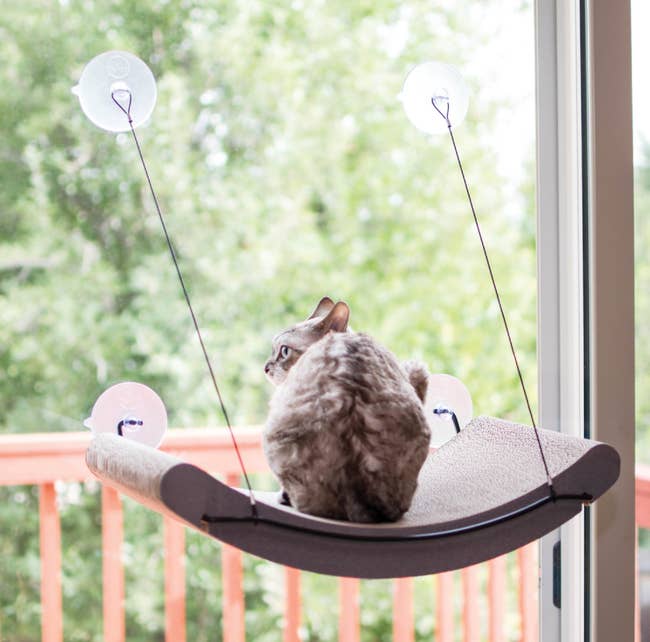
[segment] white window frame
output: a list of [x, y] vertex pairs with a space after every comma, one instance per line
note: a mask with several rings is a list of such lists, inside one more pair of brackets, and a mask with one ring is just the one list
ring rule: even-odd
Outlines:
[[[634, 270], [630, 0], [536, 0], [538, 255], [538, 347], [541, 426], [605, 441], [617, 448], [622, 461], [620, 480], [592, 509], [543, 539], [541, 546], [540, 623], [542, 642], [604, 642], [634, 640], [634, 564], [635, 542], [634, 507]], [[561, 610], [553, 606], [553, 545], [561, 540]]]
[[[540, 0], [535, 5], [536, 28], [537, 150], [537, 196], [538, 316], [539, 420], [543, 427], [567, 432], [579, 436], [584, 435], [583, 316], [582, 206], [579, 27], [578, 7], [572, 2]], [[542, 539], [540, 551], [540, 638], [543, 642], [582, 641], [580, 618], [561, 616], [567, 613], [582, 613], [584, 608], [581, 589], [583, 559], [583, 518], [579, 515], [562, 528]], [[554, 606], [554, 563], [553, 548], [562, 539], [561, 590], [562, 610]]]

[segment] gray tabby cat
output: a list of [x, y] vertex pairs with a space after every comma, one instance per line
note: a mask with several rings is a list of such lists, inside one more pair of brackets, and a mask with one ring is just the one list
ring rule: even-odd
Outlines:
[[416, 488], [419, 471], [428, 453], [430, 430], [424, 415], [422, 403], [426, 394], [428, 373], [420, 362], [399, 363], [390, 352], [367, 335], [348, 331], [349, 307], [325, 296], [308, 319], [282, 332], [273, 339], [271, 359], [265, 364], [266, 375], [277, 387], [270, 402], [270, 410], [264, 433], [264, 449], [271, 468], [282, 484], [285, 498], [298, 510], [323, 517], [360, 522], [396, 521], [409, 507]]

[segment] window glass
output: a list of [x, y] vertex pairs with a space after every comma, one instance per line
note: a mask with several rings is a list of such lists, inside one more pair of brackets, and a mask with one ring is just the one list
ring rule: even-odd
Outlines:
[[[0, 432], [77, 432], [97, 396], [112, 383], [133, 379], [153, 387], [166, 402], [172, 427], [217, 426], [223, 423], [130, 135], [102, 133], [85, 118], [71, 89], [90, 58], [110, 48], [132, 51], [150, 64], [158, 82], [158, 102], [150, 123], [137, 130], [233, 424], [263, 424], [271, 389], [263, 370], [274, 334], [308, 315], [325, 294], [350, 303], [353, 329], [371, 334], [402, 359], [421, 358], [433, 372], [453, 374], [464, 381], [472, 394], [475, 412], [529, 422], [449, 138], [427, 138], [410, 125], [397, 98], [407, 72], [418, 62], [435, 59], [457, 65], [470, 87], [470, 110], [456, 137], [532, 400], [536, 408], [536, 363], [534, 27], [532, 0], [306, 2], [166, 0], [122, 1], [30, 0], [4, 5], [0, 20], [0, 131]], [[38, 555], [37, 488], [12, 487], [0, 491], [0, 556], [0, 627], [7, 639], [38, 638]], [[66, 639], [98, 639], [100, 634], [98, 490], [61, 485]], [[158, 518], [126, 501], [129, 640], [148, 640], [163, 627]], [[188, 640], [212, 639], [220, 621], [219, 571], [212, 543], [188, 534]], [[247, 558], [247, 624], [250, 640], [279, 639], [278, 569]], [[329, 579], [305, 579], [304, 639], [336, 639], [336, 628], [320, 596]], [[378, 582], [365, 588], [364, 639], [386, 638], [390, 625], [386, 587]], [[436, 621], [422, 591], [416, 599], [417, 638], [429, 640]], [[508, 635], [518, 635], [515, 557], [508, 562]], [[422, 580], [418, 592], [432, 588]]]

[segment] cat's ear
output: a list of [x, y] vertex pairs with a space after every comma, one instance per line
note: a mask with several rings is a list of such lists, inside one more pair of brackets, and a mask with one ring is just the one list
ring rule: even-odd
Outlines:
[[332, 309], [334, 307], [334, 303], [332, 299], [326, 296], [320, 300], [320, 301], [313, 312], [308, 318], [307, 320], [319, 317], [323, 317], [327, 315]]
[[347, 329], [350, 313], [350, 309], [346, 303], [340, 301], [335, 304], [321, 323], [321, 327], [324, 334], [330, 331], [341, 332], [345, 332]]

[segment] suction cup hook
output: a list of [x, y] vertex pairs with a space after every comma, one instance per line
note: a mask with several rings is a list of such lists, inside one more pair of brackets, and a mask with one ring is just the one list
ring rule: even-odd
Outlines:
[[415, 127], [424, 132], [432, 134], [446, 132], [449, 126], [454, 127], [463, 121], [467, 112], [469, 100], [469, 92], [467, 86], [458, 70], [452, 65], [432, 61], [420, 64], [410, 71], [404, 83], [400, 98], [408, 118]]
[[86, 116], [98, 127], [111, 132], [124, 132], [130, 130], [131, 124], [135, 128], [145, 122], [152, 114], [157, 98], [156, 82], [150, 69], [142, 60], [130, 53], [122, 51], [108, 51], [95, 57], [85, 66], [78, 84], [72, 90], [79, 98], [81, 107]]
[[161, 399], [153, 390], [142, 384], [134, 382], [124, 382], [112, 386], [102, 393], [95, 403], [90, 417], [84, 421], [84, 425], [96, 434], [103, 433], [109, 433], [116, 434], [152, 447], [156, 447], [161, 443], [167, 428], [167, 415], [165, 407]]
[[429, 377], [427, 393], [424, 405], [426, 416], [432, 432], [431, 441], [432, 446], [438, 447], [450, 439], [470, 422], [473, 417], [473, 406], [470, 394], [464, 383], [455, 377], [445, 374], [434, 374]]

